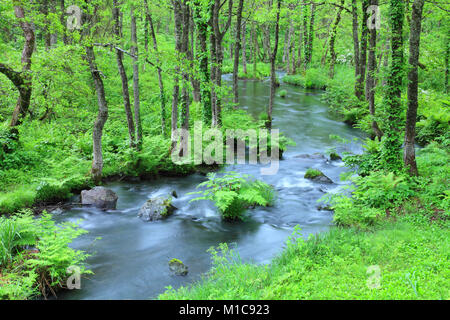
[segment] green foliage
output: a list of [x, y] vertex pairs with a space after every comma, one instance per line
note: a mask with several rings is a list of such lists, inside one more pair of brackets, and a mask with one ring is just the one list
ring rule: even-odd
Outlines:
[[[213, 266], [210, 272], [194, 284], [176, 290], [170, 287], [158, 299], [190, 299], [194, 300], [239, 299], [313, 299], [449, 299], [450, 285], [447, 280], [449, 241], [449, 229], [416, 221], [409, 221], [407, 216], [394, 223], [385, 223], [375, 228], [370, 232], [362, 232], [353, 228], [335, 228], [328, 232], [311, 237], [306, 242], [296, 231], [287, 243], [286, 248], [281, 255], [274, 259], [270, 265], [259, 265], [242, 262], [236, 250], [230, 250], [226, 244], [220, 245], [218, 249], [211, 249]], [[374, 288], [368, 285], [374, 276], [368, 272], [371, 265], [380, 268], [379, 289]], [[412, 210], [415, 217], [421, 216]], [[413, 287], [410, 280], [416, 283]]]
[[294, 85], [303, 87], [309, 89], [326, 89], [328, 80], [326, 76], [327, 72], [320, 68], [308, 68], [304, 74], [296, 75], [287, 75], [283, 78], [283, 82]]
[[208, 180], [198, 185], [198, 189], [205, 187], [205, 190], [190, 194], [199, 194], [203, 195], [190, 201], [209, 200], [214, 201], [222, 216], [226, 220], [243, 220], [246, 209], [251, 206], [269, 206], [273, 204], [275, 195], [271, 186], [261, 181], [257, 180], [249, 181], [250, 176], [241, 174], [234, 172], [228, 172], [220, 177], [213, 173], [208, 173]]
[[48, 291], [53, 291], [58, 288], [63, 288], [68, 275], [67, 268], [71, 266], [79, 266], [81, 274], [91, 273], [84, 267], [83, 262], [88, 256], [84, 252], [70, 248], [69, 245], [73, 240], [86, 232], [78, 227], [77, 223], [66, 223], [59, 225], [55, 224], [50, 215], [45, 212], [40, 218], [34, 218], [31, 212], [25, 211], [10, 218], [0, 218], [0, 235], [1, 239], [0, 256], [3, 269], [0, 275], [0, 298], [7, 299], [25, 299], [34, 297], [40, 293], [47, 295]]
[[282, 90], [279, 92], [279, 96], [282, 98], [285, 98], [287, 95], [287, 91], [286, 90]]

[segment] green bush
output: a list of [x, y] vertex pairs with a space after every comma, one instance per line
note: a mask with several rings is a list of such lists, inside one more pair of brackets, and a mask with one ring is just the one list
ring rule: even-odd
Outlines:
[[[8, 218], [0, 218], [1, 255], [2, 271], [0, 275], [0, 299], [27, 299], [41, 294], [45, 296], [59, 288], [64, 288], [67, 277], [67, 268], [71, 266], [79, 266], [81, 274], [92, 273], [82, 264], [88, 255], [81, 251], [68, 247], [72, 240], [87, 232], [78, 227], [77, 223], [65, 223], [58, 225], [53, 221], [51, 215], [44, 213], [40, 218], [34, 218], [30, 211], [23, 211], [18, 215]], [[34, 250], [29, 250], [30, 246]]]
[[243, 220], [245, 211], [249, 206], [269, 206], [273, 204], [274, 200], [274, 192], [271, 186], [261, 181], [257, 180], [249, 181], [250, 176], [241, 174], [234, 172], [227, 172], [224, 176], [219, 177], [214, 173], [208, 173], [208, 180], [198, 185], [199, 188], [205, 187], [206, 189], [202, 191], [190, 193], [191, 194], [199, 194], [203, 195], [190, 201], [208, 200], [212, 200], [218, 208], [222, 216], [226, 220]]

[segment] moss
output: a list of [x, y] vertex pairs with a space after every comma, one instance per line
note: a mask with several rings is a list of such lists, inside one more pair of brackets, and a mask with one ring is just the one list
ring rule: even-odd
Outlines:
[[335, 160], [341, 160], [342, 158], [335, 152], [331, 152], [330, 155], [330, 160], [334, 161]]
[[279, 96], [282, 98], [285, 98], [287, 95], [287, 91], [286, 90], [282, 90], [279, 92]]
[[309, 179], [313, 179], [319, 176], [323, 176], [324, 174], [320, 171], [316, 169], [311, 169], [311, 168], [306, 171], [304, 178]]
[[176, 258], [174, 258], [170, 260], [169, 263], [170, 264], [182, 264], [184, 263], [180, 260]]
[[172, 214], [173, 210], [171, 210], [172, 206], [172, 202], [173, 198], [172, 197], [168, 197], [168, 198], [164, 200], [163, 205], [164, 205], [164, 209], [161, 213], [161, 216], [166, 217], [170, 216]]

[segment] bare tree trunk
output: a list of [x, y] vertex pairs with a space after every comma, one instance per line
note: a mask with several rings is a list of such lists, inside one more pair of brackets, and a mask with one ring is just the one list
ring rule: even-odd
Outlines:
[[418, 175], [417, 166], [415, 156], [415, 131], [417, 118], [418, 98], [418, 67], [420, 51], [421, 22], [424, 4], [425, 0], [414, 0], [412, 7], [410, 37], [410, 53], [409, 58], [410, 70], [408, 76], [408, 106], [406, 118], [404, 153], [404, 162], [405, 166], [409, 171], [411, 175]]
[[[180, 113], [181, 119], [181, 128], [185, 129], [189, 128], [189, 75], [187, 68], [183, 66], [182, 75], [183, 82], [182, 85], [182, 100]], [[182, 1], [181, 3], [183, 23], [182, 34], [181, 40], [182, 44], [181, 51], [184, 56], [188, 58], [189, 46], [189, 37], [190, 11], [186, 1]]]
[[[228, 18], [226, 23], [222, 31], [220, 30], [219, 19], [219, 13], [221, 5], [221, 0], [214, 0], [212, 19], [212, 23], [213, 35], [212, 40], [214, 40], [214, 44], [215, 48], [214, 53], [215, 62], [216, 66], [214, 72], [212, 72], [215, 85], [217, 88], [221, 88], [222, 65], [224, 56], [223, 52], [223, 48], [222, 44], [224, 36], [228, 30], [231, 24], [233, 2], [232, 0], [228, 0]], [[217, 93], [213, 88], [212, 98], [214, 107], [213, 112], [212, 126], [220, 126], [222, 121], [221, 112], [221, 98], [217, 94]]]
[[281, 0], [277, 0], [277, 11], [276, 15], [275, 36], [275, 42], [273, 51], [270, 56], [271, 68], [271, 73], [270, 77], [271, 81], [269, 103], [267, 111], [268, 116], [267, 127], [270, 128], [272, 127], [272, 113], [275, 94], [276, 84], [276, 77], [275, 68], [276, 58], [278, 50], [279, 34], [279, 24], [280, 16]]
[[20, 6], [15, 6], [14, 9], [15, 15], [19, 22], [21, 28], [24, 34], [25, 42], [21, 58], [22, 72], [16, 72], [11, 68], [0, 63], [0, 72], [4, 73], [15, 85], [19, 92], [19, 97], [13, 113], [10, 125], [12, 127], [19, 126], [26, 115], [29, 108], [32, 90], [32, 78], [30, 73], [31, 67], [31, 58], [34, 50], [35, 42], [35, 34], [33, 30], [32, 24], [26, 21], [24, 9]]
[[241, 46], [241, 31], [242, 13], [244, 0], [239, 0], [239, 4], [237, 14], [236, 28], [235, 41], [234, 65], [233, 70], [233, 94], [234, 98], [233, 101], [236, 107], [239, 101], [238, 86], [239, 59]]
[[[128, 80], [125, 69], [123, 63], [123, 52], [116, 47], [116, 57], [118, 69], [121, 78], [122, 86], [122, 91], [124, 106], [126, 117], [128, 129], [129, 141], [130, 147], [135, 147], [135, 129], [132, 111], [131, 112], [130, 94], [129, 96]], [[116, 41], [120, 42], [122, 34], [121, 26], [119, 18], [120, 16], [120, 12], [117, 0], [113, 0], [113, 18], [115, 22], [114, 28], [114, 32], [116, 37]]]
[[160, 97], [161, 119], [161, 125], [162, 133], [163, 137], [166, 137], [166, 97], [164, 89], [164, 85], [162, 77], [162, 71], [159, 65], [160, 65], [159, 55], [156, 36], [153, 22], [152, 17], [150, 13], [148, 5], [147, 0], [144, 0], [145, 5], [146, 19], [149, 24], [150, 28], [150, 33], [152, 38], [153, 44], [153, 48], [155, 53], [156, 59], [155, 59], [157, 67], [158, 81], [160, 92]]
[[[370, 34], [369, 45], [368, 70], [367, 75], [366, 84], [368, 95], [369, 107], [369, 111], [372, 117], [372, 121], [371, 126], [374, 133], [380, 140], [383, 134], [378, 125], [375, 119], [375, 90], [376, 82], [375, 84], [376, 62], [376, 52], [377, 32], [376, 28], [372, 28], [369, 33]], [[378, 6], [378, 0], [371, 0], [370, 4], [374, 6]]]
[[133, 86], [134, 106], [134, 110], [136, 133], [136, 146], [139, 151], [142, 147], [142, 126], [140, 114], [140, 102], [139, 79], [139, 69], [138, 50], [138, 46], [136, 22], [136, 18], [134, 14], [134, 10], [131, 6], [131, 42], [132, 44], [131, 49], [131, 53], [133, 56]]
[[[99, 184], [102, 178], [103, 163], [102, 148], [102, 141], [103, 129], [108, 117], [108, 109], [103, 81], [101, 77], [101, 74], [96, 63], [94, 50], [92, 45], [87, 45], [85, 49], [86, 53], [86, 57], [95, 87], [97, 96], [98, 108], [98, 113], [94, 124], [92, 138], [93, 136], [93, 159], [91, 173], [94, 183]], [[92, 16], [88, 15], [83, 15], [83, 24], [87, 25], [83, 32], [84, 35], [89, 35], [92, 22]]]

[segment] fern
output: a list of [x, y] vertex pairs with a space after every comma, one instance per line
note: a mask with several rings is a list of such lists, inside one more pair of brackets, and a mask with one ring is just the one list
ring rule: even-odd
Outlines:
[[213, 173], [208, 174], [208, 180], [198, 185], [197, 188], [204, 188], [204, 190], [190, 193], [191, 194], [201, 195], [190, 201], [209, 200], [214, 202], [222, 216], [226, 220], [243, 220], [246, 209], [251, 206], [268, 206], [273, 204], [275, 196], [272, 187], [262, 181], [256, 180], [250, 180], [250, 175], [244, 175], [234, 172], [228, 172], [220, 177]]

